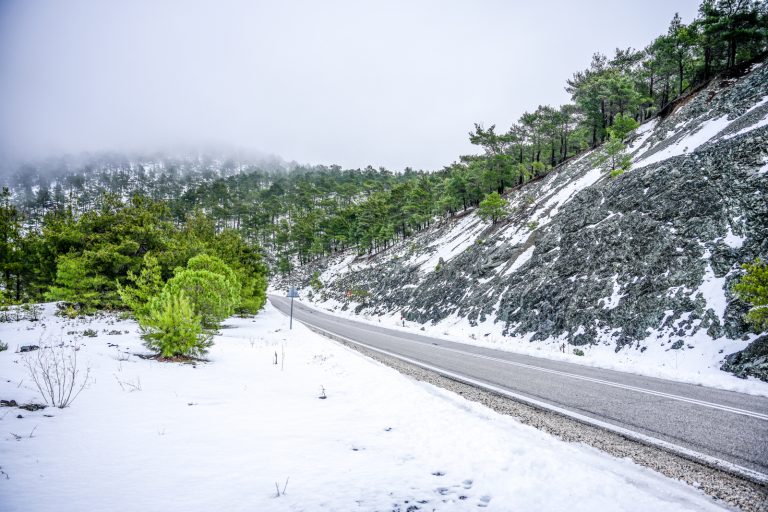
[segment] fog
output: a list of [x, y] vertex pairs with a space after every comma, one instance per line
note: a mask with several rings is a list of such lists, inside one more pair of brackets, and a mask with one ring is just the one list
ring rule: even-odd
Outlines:
[[0, 155], [29, 158], [85, 151], [157, 151], [165, 148], [221, 146], [266, 153], [308, 164], [338, 164], [346, 167], [383, 166], [397, 171], [403, 168], [436, 169], [473, 150], [466, 137], [475, 122], [507, 128], [523, 112], [545, 103], [556, 105], [569, 100], [563, 86], [572, 73], [587, 66], [595, 50], [611, 54], [615, 47], [642, 47], [664, 31], [676, 10], [687, 23], [696, 13], [698, 0], [623, 2], [608, 0], [514, 2], [510, 1], [311, 1], [301, 2], [132, 0], [128, 1], [0, 1]]

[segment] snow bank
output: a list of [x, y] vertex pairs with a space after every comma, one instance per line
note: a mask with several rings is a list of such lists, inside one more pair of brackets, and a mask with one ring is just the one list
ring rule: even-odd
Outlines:
[[558, 213], [562, 206], [569, 202], [577, 193], [595, 184], [604, 174], [600, 168], [592, 168], [579, 178], [568, 182], [553, 195], [545, 200], [546, 201], [539, 209], [533, 221], [537, 222], [542, 225], [548, 222]]
[[470, 214], [455, 222], [450, 229], [433, 243], [427, 246], [427, 253], [416, 262], [424, 272], [429, 272], [434, 271], [441, 259], [446, 263], [463, 252], [469, 247], [474, 244], [477, 238], [486, 227], [484, 223], [480, 222], [476, 215]]
[[618, 306], [619, 302], [625, 295], [620, 293], [621, 287], [618, 282], [618, 274], [614, 274], [612, 277], [612, 295], [602, 300], [604, 309], [609, 310], [614, 309]]
[[728, 115], [724, 115], [717, 118], [708, 120], [701, 124], [697, 130], [683, 137], [675, 143], [646, 157], [642, 158], [635, 162], [634, 166], [638, 168], [648, 165], [660, 162], [667, 159], [685, 154], [690, 154], [700, 146], [712, 139], [725, 129], [732, 121], [728, 119]]
[[528, 262], [532, 257], [535, 250], [535, 246], [532, 246], [527, 249], [515, 259], [511, 266], [503, 273], [504, 276], [509, 275], [516, 271]]

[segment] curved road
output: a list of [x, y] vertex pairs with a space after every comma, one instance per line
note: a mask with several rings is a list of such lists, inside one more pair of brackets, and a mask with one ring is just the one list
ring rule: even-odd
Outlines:
[[[620, 431], [628, 431], [737, 466], [736, 470], [763, 481], [768, 480], [768, 398], [754, 396], [677, 382], [551, 360], [452, 342], [338, 317], [308, 307], [295, 300], [294, 305], [294, 319], [317, 329], [411, 361], [488, 388], [501, 391], [533, 403], [543, 404], [570, 415]], [[269, 297], [273, 305], [287, 314], [290, 307], [289, 298], [274, 296]]]

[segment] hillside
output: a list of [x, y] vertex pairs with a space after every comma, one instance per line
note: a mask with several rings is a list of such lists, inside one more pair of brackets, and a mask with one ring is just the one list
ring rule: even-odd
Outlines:
[[306, 286], [313, 271], [318, 271], [322, 289], [309, 298], [323, 307], [388, 318], [427, 325], [432, 330], [522, 351], [534, 346], [552, 352], [563, 343], [586, 350], [588, 359], [605, 360], [606, 350], [633, 361], [652, 360], [668, 366], [663, 375], [682, 372], [683, 366], [690, 374], [716, 372], [725, 357], [752, 344], [750, 355], [728, 369], [768, 380], [765, 339], [752, 334], [742, 319], [747, 306], [734, 298], [729, 286], [741, 275], [740, 264], [768, 255], [768, 67], [760, 63], [739, 78], [717, 78], [701, 91], [679, 101], [671, 113], [645, 123], [629, 138], [633, 169], [613, 179], [596, 164], [598, 149], [566, 162], [543, 178], [508, 192], [508, 215], [495, 225], [482, 221], [475, 212], [454, 216], [372, 257], [356, 257], [355, 252], [324, 260], [302, 270]]

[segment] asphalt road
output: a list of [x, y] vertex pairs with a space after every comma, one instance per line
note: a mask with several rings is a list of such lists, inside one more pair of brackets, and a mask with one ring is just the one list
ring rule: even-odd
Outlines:
[[[294, 301], [294, 320], [375, 348], [541, 402], [561, 409], [665, 442], [760, 473], [768, 479], [768, 399], [739, 393], [534, 357], [458, 343], [351, 320], [324, 313]], [[284, 297], [270, 296], [270, 302], [282, 311], [288, 313], [290, 301]]]

